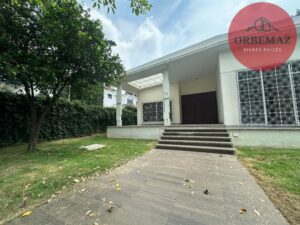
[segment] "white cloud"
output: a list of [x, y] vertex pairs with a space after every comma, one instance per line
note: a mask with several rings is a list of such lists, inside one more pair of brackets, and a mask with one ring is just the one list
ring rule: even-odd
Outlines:
[[[103, 27], [106, 37], [118, 43], [114, 50], [119, 54], [124, 64], [127, 69], [145, 62], [146, 61], [162, 56], [162, 39], [163, 35], [156, 25], [154, 24], [153, 19], [149, 16], [135, 31], [128, 35], [126, 35], [130, 38], [126, 38], [121, 29], [126, 29], [126, 26], [124, 26], [121, 28], [116, 26], [106, 15], [102, 14], [94, 9], [91, 10], [91, 15], [93, 19], [100, 19], [103, 25]], [[130, 26], [124, 20], [122, 25], [126, 25]]]
[[[114, 18], [114, 22], [108, 18], [106, 14], [93, 9], [91, 11], [92, 18], [101, 20], [103, 25], [104, 32], [108, 38], [116, 42], [117, 46], [114, 50], [119, 54], [127, 70], [131, 68], [187, 46], [219, 34], [227, 32], [230, 23], [235, 14], [242, 8], [250, 3], [257, 2], [257, 0], [241, 0], [237, 2], [236, 0], [225, 0], [213, 1], [209, 0], [201, 1], [185, 1], [183, 11], [182, 7], [181, 0], [174, 0], [170, 6], [162, 11], [154, 17], [146, 17], [142, 22], [135, 20], [126, 20], [121, 17]], [[273, 0], [272, 2], [283, 4], [283, 0]], [[294, 2], [299, 0], [290, 0]]]

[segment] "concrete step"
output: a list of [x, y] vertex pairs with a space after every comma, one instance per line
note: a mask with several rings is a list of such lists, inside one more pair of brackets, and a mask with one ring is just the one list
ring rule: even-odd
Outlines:
[[186, 140], [170, 140], [162, 139], [157, 143], [162, 144], [180, 145], [184, 145], [201, 146], [206, 146], [219, 147], [232, 148], [232, 143], [230, 142], [212, 141], [204, 141]]
[[164, 137], [165, 136], [170, 136], [168, 135], [175, 136], [213, 136], [228, 137], [228, 133], [226, 132], [163, 132]]
[[216, 141], [227, 142], [231, 142], [231, 138], [229, 137], [211, 136], [189, 136], [185, 135], [183, 136], [179, 135], [174, 136], [170, 135], [165, 135], [161, 136], [161, 139], [166, 140], [190, 140], [207, 141]]
[[166, 127], [165, 132], [225, 132], [226, 134], [227, 130], [223, 128], [167, 128]]
[[202, 152], [212, 153], [227, 154], [234, 154], [235, 150], [232, 148], [217, 147], [207, 146], [201, 146], [185, 145], [181, 145], [161, 144], [157, 144], [156, 147], [156, 149], [160, 149], [177, 150], [193, 151]]

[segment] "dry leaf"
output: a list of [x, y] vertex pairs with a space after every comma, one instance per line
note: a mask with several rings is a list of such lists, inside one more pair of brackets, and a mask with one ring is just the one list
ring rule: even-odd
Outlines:
[[22, 216], [23, 217], [30, 216], [32, 213], [32, 211], [27, 211], [23, 213]]
[[121, 191], [121, 188], [119, 183], [116, 183], [115, 186], [115, 190], [117, 191]]
[[96, 222], [95, 221], [93, 225], [100, 225]]
[[191, 194], [193, 195], [197, 193], [197, 192], [192, 191]]
[[248, 211], [244, 208], [241, 208], [240, 211], [241, 214], [244, 214]]
[[113, 205], [109, 205], [108, 209], [106, 210], [110, 213], [111, 213], [114, 207]]
[[26, 185], [25, 188], [26, 190], [30, 185], [31, 187], [31, 183], [30, 183]]
[[210, 194], [209, 193], [208, 189], [206, 189], [203, 193], [206, 195]]
[[86, 216], [92, 213], [92, 210], [88, 210], [85, 214]]
[[260, 201], [265, 202], [265, 200], [263, 199], [259, 199]]
[[260, 212], [256, 211], [258, 210], [253, 210], [253, 212], [259, 216], [260, 216]]
[[104, 198], [101, 199], [104, 203], [106, 200], [105, 196]]
[[114, 182], [115, 180], [116, 179], [112, 178], [108, 181], [110, 182]]
[[80, 181], [78, 179], [74, 179], [73, 182], [75, 183], [79, 183]]
[[117, 186], [116, 191], [121, 191], [121, 189], [122, 188], [118, 187]]
[[190, 179], [186, 179], [185, 182], [195, 183], [195, 181]]

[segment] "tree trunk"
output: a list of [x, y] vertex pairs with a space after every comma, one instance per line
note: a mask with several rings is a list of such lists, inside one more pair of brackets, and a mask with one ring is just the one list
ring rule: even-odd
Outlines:
[[30, 136], [27, 148], [28, 153], [29, 152], [34, 152], [36, 151], [36, 147], [38, 140], [39, 135], [41, 127], [42, 124], [48, 111], [50, 106], [47, 106], [41, 114], [42, 115], [38, 116], [34, 105], [30, 107], [31, 119], [31, 123]]

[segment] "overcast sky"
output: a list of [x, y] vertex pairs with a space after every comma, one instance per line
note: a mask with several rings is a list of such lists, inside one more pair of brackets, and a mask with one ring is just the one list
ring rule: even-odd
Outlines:
[[[241, 9], [247, 5], [259, 1], [249, 0], [149, 0], [153, 6], [151, 11], [147, 15], [137, 16], [133, 15], [129, 7], [129, 0], [117, 0], [117, 10], [115, 14], [109, 13], [108, 15], [105, 10], [100, 10], [93, 9], [91, 12], [92, 16], [101, 20], [107, 37], [116, 42], [117, 47], [113, 50], [119, 54], [126, 69], [129, 69], [170, 53], [213, 36], [227, 32], [230, 23], [236, 13]], [[266, 2], [271, 2], [280, 6], [290, 14], [295, 14], [297, 8], [300, 8], [299, 0], [275, 0]], [[91, 0], [84, 0], [85, 7], [91, 7]]]

